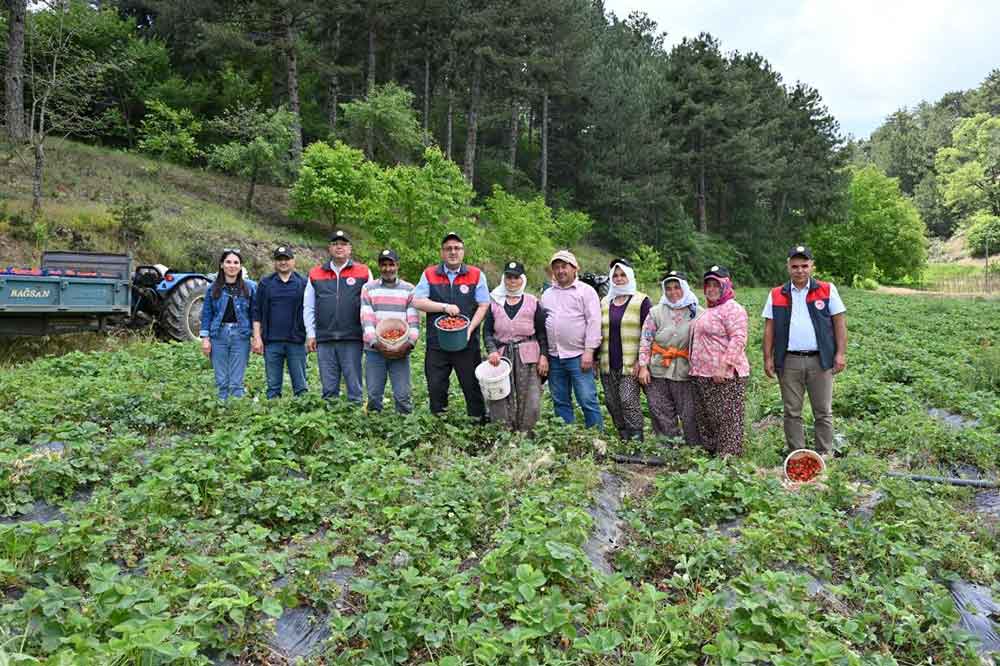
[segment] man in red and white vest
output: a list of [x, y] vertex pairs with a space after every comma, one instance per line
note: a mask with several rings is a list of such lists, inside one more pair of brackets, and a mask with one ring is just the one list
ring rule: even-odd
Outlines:
[[[444, 236], [441, 246], [441, 262], [426, 268], [414, 290], [413, 306], [427, 314], [425, 372], [431, 412], [438, 415], [447, 408], [451, 371], [455, 371], [465, 398], [468, 416], [486, 422], [485, 402], [474, 370], [482, 360], [479, 339], [479, 327], [489, 307], [490, 297], [484, 272], [479, 268], [464, 264], [464, 242], [456, 232], [450, 232]], [[446, 315], [453, 316], [462, 314], [470, 319], [465, 347], [458, 351], [448, 351], [440, 347], [435, 321]]]
[[317, 353], [323, 398], [335, 398], [339, 396], [341, 379], [343, 377], [349, 402], [361, 405], [364, 399], [362, 388], [362, 362], [363, 330], [360, 316], [362, 287], [373, 278], [367, 266], [352, 259], [352, 245], [346, 232], [339, 230], [330, 236], [328, 248], [330, 260], [310, 269], [303, 299], [303, 318], [305, 326], [307, 351]]
[[765, 319], [763, 350], [765, 372], [770, 378], [778, 377], [784, 408], [783, 424], [786, 443], [791, 450], [805, 448], [805, 437], [801, 412], [807, 392], [815, 420], [815, 447], [821, 453], [833, 453], [832, 400], [833, 376], [846, 368], [847, 331], [844, 305], [834, 284], [813, 279], [814, 262], [811, 250], [802, 244], [789, 250], [787, 264], [790, 281], [771, 290], [762, 314]]

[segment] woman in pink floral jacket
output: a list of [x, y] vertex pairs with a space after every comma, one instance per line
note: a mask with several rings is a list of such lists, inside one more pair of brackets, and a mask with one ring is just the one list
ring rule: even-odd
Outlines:
[[736, 301], [729, 270], [715, 264], [704, 275], [703, 282], [708, 308], [704, 315], [692, 324], [693, 336], [690, 354], [690, 377], [693, 382], [698, 427], [703, 446], [720, 456], [741, 455], [743, 446], [744, 406], [749, 365], [745, 351], [748, 333], [748, 316], [746, 310]]

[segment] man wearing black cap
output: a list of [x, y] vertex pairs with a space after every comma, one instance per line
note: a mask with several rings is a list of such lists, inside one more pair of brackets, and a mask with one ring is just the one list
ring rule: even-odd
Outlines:
[[307, 351], [317, 351], [319, 371], [324, 398], [335, 398], [339, 396], [341, 377], [344, 378], [348, 401], [359, 405], [363, 402], [362, 381], [362, 344], [363, 334], [360, 316], [361, 289], [371, 278], [371, 273], [367, 266], [353, 261], [351, 242], [346, 232], [339, 230], [331, 235], [328, 247], [330, 260], [310, 270], [304, 296], [303, 315], [307, 339]]
[[253, 325], [252, 348], [254, 352], [264, 356], [268, 400], [281, 396], [284, 368], [287, 363], [293, 394], [299, 395], [307, 390], [305, 341], [306, 335], [302, 314], [306, 279], [295, 271], [294, 253], [289, 246], [283, 245], [276, 248], [272, 254], [275, 272], [260, 280], [253, 304], [252, 319]]
[[[361, 316], [364, 333], [365, 355], [365, 380], [368, 397], [368, 411], [381, 412], [386, 381], [390, 379], [396, 411], [402, 414], [412, 413], [410, 362], [409, 356], [419, 337], [419, 315], [413, 304], [413, 285], [398, 277], [399, 258], [396, 252], [390, 249], [383, 249], [378, 256], [379, 279], [371, 281], [361, 289]], [[399, 347], [387, 348], [380, 340], [377, 334], [378, 323], [387, 320], [397, 320], [406, 324], [406, 339]]]
[[787, 446], [793, 450], [806, 447], [802, 416], [804, 397], [808, 393], [815, 421], [815, 447], [822, 453], [833, 453], [832, 400], [833, 376], [846, 368], [847, 327], [844, 313], [846, 309], [835, 286], [812, 278], [814, 266], [812, 251], [803, 244], [789, 249], [787, 264], [790, 281], [771, 290], [762, 314], [765, 319], [763, 346], [765, 372], [770, 378], [778, 377], [784, 408], [783, 426]]
[[[447, 409], [450, 374], [454, 368], [465, 398], [468, 415], [482, 421], [486, 419], [485, 402], [474, 370], [481, 361], [479, 338], [479, 327], [489, 307], [490, 297], [485, 275], [479, 268], [464, 264], [464, 243], [458, 233], [450, 232], [442, 238], [440, 263], [426, 268], [414, 290], [414, 306], [427, 314], [427, 352], [425, 358], [425, 374], [432, 413], [437, 414]], [[467, 330], [467, 345], [461, 351], [445, 351], [439, 344], [435, 321], [444, 316], [464, 315], [471, 320]]]

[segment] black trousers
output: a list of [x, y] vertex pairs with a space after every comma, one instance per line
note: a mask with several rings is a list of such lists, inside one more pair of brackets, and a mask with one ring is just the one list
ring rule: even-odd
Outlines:
[[428, 348], [425, 357], [425, 376], [428, 389], [431, 413], [435, 414], [443, 412], [447, 407], [451, 370], [455, 371], [465, 398], [468, 416], [480, 419], [485, 419], [485, 402], [478, 381], [475, 376], [475, 369], [482, 359], [479, 347], [471, 345], [464, 350], [457, 352], [450, 352], [437, 349]]

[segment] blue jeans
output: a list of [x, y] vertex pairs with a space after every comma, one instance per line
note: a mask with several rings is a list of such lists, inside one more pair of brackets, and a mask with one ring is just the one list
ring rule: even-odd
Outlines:
[[281, 342], [266, 342], [264, 348], [264, 357], [268, 399], [280, 397], [282, 392], [284, 369], [286, 362], [294, 395], [299, 395], [307, 391], [306, 364], [306, 351], [303, 343]]
[[581, 357], [563, 359], [549, 355], [549, 389], [553, 400], [555, 413], [568, 424], [574, 422], [575, 418], [571, 395], [572, 390], [583, 412], [586, 427], [603, 427], [603, 418], [598, 401], [594, 369], [584, 372], [581, 368]]
[[362, 341], [336, 341], [317, 343], [317, 353], [320, 379], [322, 386], [322, 398], [339, 398], [341, 377], [343, 377], [346, 388], [347, 397], [350, 402], [359, 404], [363, 403], [362, 380]]
[[412, 412], [411, 381], [409, 355], [398, 359], [387, 359], [380, 352], [368, 349], [365, 353], [365, 380], [368, 396], [368, 411], [382, 412], [384, 389], [388, 378], [391, 382], [394, 402], [396, 411], [401, 414], [408, 414]]
[[241, 334], [238, 329], [238, 324], [222, 324], [217, 334], [211, 337], [211, 350], [210, 357], [215, 377], [219, 399], [224, 400], [230, 397], [242, 397], [245, 392], [243, 382], [250, 352], [250, 338]]

